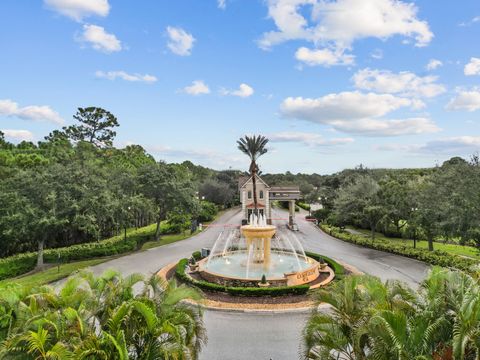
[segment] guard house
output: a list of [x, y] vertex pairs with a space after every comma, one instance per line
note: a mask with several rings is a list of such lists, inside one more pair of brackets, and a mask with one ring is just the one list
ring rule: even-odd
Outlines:
[[[271, 187], [257, 175], [256, 176], [257, 205], [258, 213], [266, 217], [268, 224], [271, 224], [272, 220], [271, 211], [271, 205], [272, 201], [288, 201], [289, 205], [289, 219], [288, 226], [293, 227], [295, 223], [295, 200], [300, 199], [300, 191], [298, 186], [287, 186]], [[252, 176], [248, 177], [241, 177], [239, 180], [239, 189], [242, 206], [243, 222], [247, 222], [254, 209], [253, 187]]]

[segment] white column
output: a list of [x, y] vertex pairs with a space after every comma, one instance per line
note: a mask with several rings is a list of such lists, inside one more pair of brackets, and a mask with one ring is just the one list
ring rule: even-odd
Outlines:
[[244, 218], [247, 219], [246, 206], [246, 190], [242, 190], [242, 210]]

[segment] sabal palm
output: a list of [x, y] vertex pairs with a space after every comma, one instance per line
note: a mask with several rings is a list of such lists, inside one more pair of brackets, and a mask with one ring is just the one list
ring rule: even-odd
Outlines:
[[246, 135], [237, 141], [238, 149], [249, 157], [251, 161], [249, 169], [250, 174], [252, 178], [253, 192], [254, 210], [257, 214], [257, 209], [258, 203], [256, 189], [256, 175], [258, 171], [257, 159], [268, 151], [266, 147], [269, 140], [265, 137], [261, 135], [256, 135], [250, 136]]

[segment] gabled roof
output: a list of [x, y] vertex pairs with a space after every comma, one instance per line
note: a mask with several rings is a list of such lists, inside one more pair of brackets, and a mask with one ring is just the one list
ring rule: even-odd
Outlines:
[[[250, 176], [244, 181], [242, 185], [240, 185], [240, 178], [239, 181], [239, 189], [241, 189], [245, 187], [246, 185], [252, 181], [252, 176]], [[263, 181], [257, 174], [256, 177], [257, 181], [258, 181], [264, 184], [266, 188], [270, 188], [268, 184]], [[247, 177], [242, 177], [245, 178]]]

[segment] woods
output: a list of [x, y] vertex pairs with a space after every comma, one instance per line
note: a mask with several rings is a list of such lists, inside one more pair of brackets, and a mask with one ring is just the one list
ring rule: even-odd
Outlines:
[[[116, 134], [114, 129], [120, 125], [114, 115], [104, 109], [89, 107], [79, 109], [75, 117], [77, 124], [53, 132], [36, 144], [24, 141], [17, 145], [7, 142], [0, 133], [0, 228], [0, 257], [31, 251], [38, 251], [37, 266], [42, 267], [44, 249], [98, 241], [111, 236], [126, 233], [127, 228], [146, 226], [153, 223], [157, 224], [156, 239], [164, 233], [178, 232], [189, 229], [192, 220], [211, 221], [218, 208], [234, 204], [232, 190], [236, 185], [236, 177], [228, 173], [213, 172], [188, 162], [181, 164], [168, 164], [162, 161], [157, 161], [139, 145], [130, 145], [120, 149], [112, 146]], [[213, 185], [228, 190], [223, 197], [207, 189]]]

